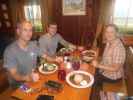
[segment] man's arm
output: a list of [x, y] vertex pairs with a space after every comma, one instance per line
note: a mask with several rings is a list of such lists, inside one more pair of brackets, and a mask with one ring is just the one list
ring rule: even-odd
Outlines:
[[69, 42], [63, 39], [64, 38], [60, 35], [58, 35], [59, 37], [59, 41], [63, 46], [71, 48], [76, 49], [76, 46]]
[[12, 78], [17, 81], [24, 81], [29, 82], [27, 81], [32, 81], [32, 79], [31, 75], [29, 75], [23, 76], [18, 74], [16, 68], [15, 67], [11, 69], [8, 69], [8, 71]]
[[48, 48], [46, 42], [45, 43], [43, 37], [40, 37], [39, 42], [39, 52], [40, 56], [44, 54], [47, 54], [48, 53], [47, 48]]
[[18, 65], [16, 57], [16, 52], [14, 48], [6, 48], [5, 52], [4, 53], [4, 65], [3, 66], [7, 69], [8, 73], [14, 80], [19, 81], [29, 81], [30, 80], [30, 76], [23, 76], [18, 74], [17, 71], [17, 65]]

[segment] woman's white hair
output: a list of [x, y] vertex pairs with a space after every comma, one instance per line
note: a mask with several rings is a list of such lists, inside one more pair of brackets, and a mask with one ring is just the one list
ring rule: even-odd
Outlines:
[[120, 37], [122, 35], [120, 35], [118, 26], [115, 24], [109, 24], [105, 26], [105, 29], [109, 27], [115, 28], [114, 29], [116, 32], [116, 37]]

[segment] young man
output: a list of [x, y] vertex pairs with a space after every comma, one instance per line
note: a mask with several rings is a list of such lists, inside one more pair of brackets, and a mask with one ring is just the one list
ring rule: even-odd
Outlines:
[[118, 34], [118, 30], [117, 26], [113, 24], [110, 24], [105, 27], [105, 29], [104, 36], [106, 44], [102, 58], [100, 62], [99, 62], [95, 60], [92, 63], [92, 64], [94, 67], [100, 69], [96, 72], [95, 76], [95, 80], [92, 91], [91, 100], [100, 100], [98, 99], [99, 95], [100, 89], [102, 87], [102, 83], [105, 82], [116, 82], [122, 79], [123, 75], [123, 67], [125, 60], [125, 49], [122, 43], [118, 37], [117, 34]]
[[30, 41], [32, 36], [32, 24], [28, 21], [23, 21], [18, 25], [17, 30], [18, 39], [13, 42], [12, 44], [7, 47], [4, 53], [4, 66], [7, 70], [8, 74], [9, 82], [12, 87], [16, 87], [16, 85], [22, 82], [26, 82], [33, 81], [33, 77], [32, 77], [35, 73], [33, 71], [36, 67], [37, 54], [38, 55], [39, 55], [39, 51], [37, 46], [35, 42], [32, 42]]
[[57, 32], [57, 24], [55, 23], [49, 23], [47, 30], [49, 32], [47, 33], [41, 37], [40, 36], [39, 42], [41, 53], [42, 54], [47, 54], [49, 56], [54, 56], [56, 52], [57, 46], [58, 48], [58, 43], [60, 43], [64, 46], [66, 47], [70, 47], [75, 49], [77, 47], [68, 42], [64, 40], [61, 36], [61, 34], [60, 36]]

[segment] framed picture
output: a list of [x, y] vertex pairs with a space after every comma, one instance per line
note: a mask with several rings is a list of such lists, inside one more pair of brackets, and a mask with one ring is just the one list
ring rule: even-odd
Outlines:
[[85, 15], [86, 13], [86, 0], [62, 0], [62, 11], [64, 16], [71, 15]]

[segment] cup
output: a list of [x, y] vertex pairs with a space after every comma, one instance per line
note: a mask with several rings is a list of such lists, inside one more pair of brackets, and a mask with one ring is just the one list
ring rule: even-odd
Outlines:
[[72, 63], [72, 67], [75, 71], [76, 70], [80, 69], [80, 61], [73, 61]]
[[62, 69], [61, 69], [59, 70], [58, 71], [58, 79], [64, 81], [66, 77], [66, 71]]

